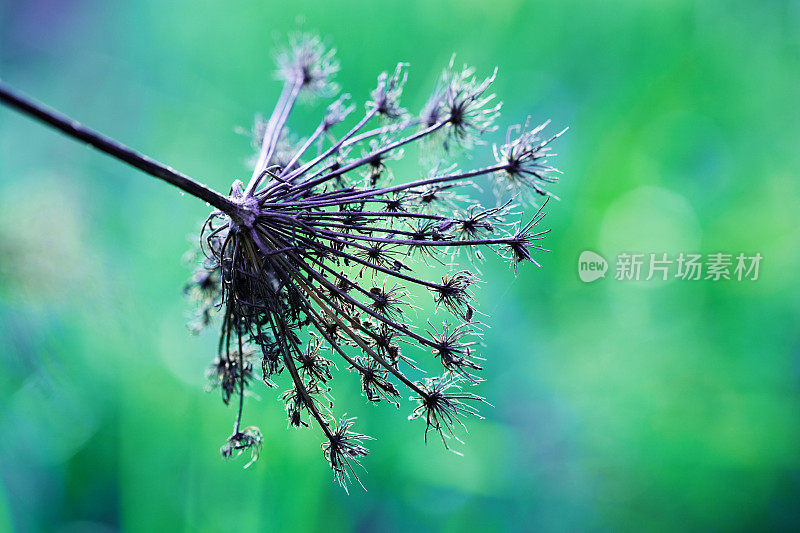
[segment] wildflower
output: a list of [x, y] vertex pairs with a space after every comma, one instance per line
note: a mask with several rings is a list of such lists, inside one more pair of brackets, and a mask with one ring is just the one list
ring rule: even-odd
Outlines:
[[225, 458], [229, 458], [240, 455], [249, 450], [250, 454], [250, 460], [243, 466], [246, 468], [253, 464], [258, 458], [263, 441], [263, 437], [260, 431], [257, 427], [251, 426], [235, 432], [221, 448], [220, 453]]
[[290, 36], [290, 46], [286, 49], [281, 49], [277, 56], [278, 77], [284, 81], [286, 90], [296, 92], [302, 91], [317, 96], [325, 96], [335, 93], [336, 87], [331, 80], [339, 69], [339, 65], [335, 58], [335, 50], [327, 48], [319, 37], [310, 33], [296, 33]]
[[404, 116], [406, 112], [400, 105], [399, 101], [407, 76], [405, 69], [408, 65], [405, 63], [398, 63], [392, 76], [385, 72], [379, 75], [377, 87], [371, 93], [371, 100], [367, 105], [368, 109], [374, 110], [379, 115], [388, 120], [392, 120], [400, 118]]
[[249, 347], [242, 355], [236, 350], [217, 357], [209, 366], [206, 373], [209, 390], [220, 388], [223, 401], [227, 405], [232, 395], [237, 394], [237, 386], [247, 387], [252, 379], [253, 371], [253, 365], [252, 361], [256, 351]]
[[325, 358], [320, 354], [321, 348], [321, 342], [319, 338], [313, 335], [305, 350], [301, 351], [296, 357], [298, 363], [297, 367], [299, 372], [307, 378], [309, 382], [318, 383], [325, 383], [332, 378], [331, 367], [334, 366], [333, 362]]
[[324, 455], [334, 473], [334, 477], [346, 491], [351, 474], [360, 483], [359, 479], [353, 466], [361, 466], [359, 458], [368, 455], [368, 450], [363, 446], [363, 441], [372, 438], [349, 431], [355, 418], [348, 418], [344, 415], [335, 425], [334, 429], [327, 431], [328, 439], [322, 446]]
[[544, 203], [536, 213], [532, 219], [521, 228], [516, 230], [512, 236], [505, 240], [509, 250], [512, 263], [515, 269], [519, 263], [527, 261], [533, 262], [537, 266], [541, 266], [533, 257], [530, 250], [546, 251], [550, 251], [537, 244], [537, 241], [544, 239], [549, 230], [535, 231], [534, 229], [545, 215], [543, 211]]
[[354, 110], [355, 106], [347, 103], [350, 99], [350, 94], [344, 94], [327, 107], [326, 113], [320, 126], [324, 132], [328, 131], [334, 126], [344, 121]]
[[184, 292], [196, 305], [195, 319], [189, 325], [191, 331], [196, 334], [209, 325], [212, 319], [214, 311], [220, 300], [220, 292], [221, 270], [216, 262], [205, 260], [197, 256], [202, 254], [195, 253], [190, 255], [198, 264], [191, 279], [184, 287]]
[[464, 323], [452, 328], [448, 323], [443, 323], [441, 332], [432, 326], [428, 333], [433, 345], [433, 355], [439, 358], [442, 364], [447, 371], [458, 375], [471, 382], [476, 382], [477, 378], [468, 372], [474, 370], [479, 371], [483, 369], [475, 361], [478, 357], [474, 354], [473, 347], [478, 343], [474, 341], [461, 341], [465, 338], [477, 337], [478, 335], [470, 323]]
[[453, 314], [468, 322], [472, 319], [474, 311], [470, 303], [472, 295], [468, 289], [475, 283], [473, 274], [467, 270], [463, 270], [455, 273], [446, 275], [442, 277], [442, 283], [435, 287], [430, 287], [429, 290], [434, 293], [434, 300], [437, 307], [441, 306], [444, 307]]
[[395, 399], [400, 393], [388, 378], [389, 372], [377, 362], [371, 359], [365, 358], [358, 358], [356, 368], [361, 376], [362, 390], [366, 399], [372, 402], [379, 402], [382, 397], [393, 403], [399, 408], [399, 404]]
[[461, 70], [454, 69], [455, 57], [454, 55], [447, 70], [443, 73], [442, 80], [445, 88], [441, 103], [447, 122], [448, 137], [445, 141], [445, 149], [450, 149], [454, 146], [460, 146], [466, 149], [472, 149], [475, 144], [480, 142], [480, 136], [495, 129], [494, 121], [499, 115], [501, 103], [492, 104], [495, 94], [487, 94], [487, 90], [493, 82], [497, 73], [497, 68], [489, 78], [481, 80], [476, 77], [474, 68], [464, 65]]
[[[493, 146], [496, 161], [505, 167], [495, 175], [495, 185], [502, 190], [510, 191], [514, 193], [532, 190], [539, 195], [546, 196], [552, 194], [543, 188], [544, 184], [554, 183], [558, 179], [551, 173], [559, 171], [548, 164], [547, 158], [555, 155], [550, 152], [550, 143], [566, 132], [567, 128], [546, 139], [542, 140], [539, 135], [544, 128], [548, 125], [549, 121], [530, 129], [528, 119], [523, 127], [517, 126], [508, 129], [506, 143], [500, 147]], [[516, 131], [517, 137], [511, 137]]]
[[424, 418], [426, 422], [425, 437], [426, 443], [428, 433], [431, 429], [438, 433], [445, 447], [449, 449], [447, 445], [447, 439], [452, 438], [462, 443], [455, 433], [455, 425], [465, 426], [461, 418], [468, 417], [482, 418], [475, 407], [470, 402], [484, 402], [483, 398], [474, 394], [463, 392], [458, 377], [454, 375], [445, 375], [441, 377], [428, 378], [421, 384], [418, 396], [410, 398], [417, 401], [418, 405], [409, 417], [409, 420]]
[[[473, 404], [483, 399], [460, 391], [461, 385], [479, 382], [473, 373], [479, 371], [474, 311], [470, 289], [476, 280], [468, 269], [444, 274], [441, 283], [420, 278], [413, 266], [413, 257], [436, 258], [440, 252], [490, 248], [513, 263], [533, 259], [544, 233], [533, 232], [543, 213], [517, 231], [511, 218], [515, 206], [510, 199], [488, 209], [468, 199], [475, 180], [506, 172], [511, 174], [530, 171], [525, 154], [515, 148], [498, 152], [510, 155], [493, 166], [463, 172], [450, 165], [444, 171], [405, 183], [387, 184], [386, 164], [402, 156], [404, 147], [441, 131], [443, 144], [473, 147], [481, 134], [492, 130], [499, 108], [487, 92], [495, 76], [479, 80], [470, 67], [455, 72], [451, 66], [441, 80], [441, 108], [435, 120], [417, 124], [407, 118], [399, 100], [407, 75], [402, 63], [392, 74], [382, 73], [361, 120], [339, 137], [322, 137], [333, 129], [330, 108], [323, 122], [291, 158], [292, 167], [276, 163], [274, 146], [281, 129], [269, 129], [262, 141], [261, 161], [246, 189], [237, 184], [231, 195], [240, 210], [238, 217], [220, 209], [210, 215], [204, 234], [214, 235], [221, 244], [205, 247], [212, 253], [209, 261], [231, 266], [222, 269], [222, 354], [228, 352], [230, 339], [261, 347], [270, 368], [287, 368], [293, 384], [282, 396], [291, 426], [306, 425], [306, 415], [320, 427], [328, 439], [326, 450], [337, 480], [351, 470], [343, 464], [358, 456], [339, 452], [346, 440], [332, 427], [350, 428], [352, 421], [336, 426], [323, 407], [329, 403], [330, 361], [319, 354], [323, 346], [360, 375], [363, 395], [374, 403], [385, 397], [395, 403], [399, 384], [412, 390], [421, 403], [415, 413], [426, 416], [429, 429], [451, 435], [461, 416], [477, 414]], [[411, 284], [431, 291], [435, 305], [464, 322], [420, 333], [407, 321]], [[401, 352], [399, 342], [426, 348], [440, 360], [446, 376], [417, 383], [406, 377], [402, 364], [414, 365]], [[279, 103], [277, 124], [284, 123], [292, 100]], [[370, 120], [379, 117], [395, 124], [362, 131]], [[531, 145], [538, 129], [517, 144]], [[306, 152], [316, 141], [319, 150], [315, 156]], [[350, 175], [368, 177], [360, 186]], [[350, 156], [356, 146], [363, 146], [359, 156]], [[428, 208], [435, 201], [437, 210]]]
[[[345, 96], [332, 101], [314, 132], [302, 140], [288, 134], [287, 122], [299, 97], [333, 97], [338, 90], [332, 79], [339, 64], [316, 36], [294, 35], [289, 48], [278, 55], [279, 76], [285, 84], [272, 115], [254, 127], [257, 154], [249, 182], [235, 181], [226, 196], [0, 86], [1, 101], [207, 202], [215, 208], [201, 228], [200, 245], [202, 259], [186, 290], [196, 299], [207, 324], [213, 311], [219, 317], [220, 329], [217, 356], [208, 370], [209, 388], [220, 389], [224, 403], [239, 399], [233, 433], [221, 450], [225, 458], [249, 451], [252, 465], [263, 440], [259, 429], [242, 425], [246, 392], [255, 383], [254, 368], [260, 356], [263, 382], [273, 387], [281, 377], [288, 386], [281, 395], [290, 427], [317, 425], [324, 436], [323, 453], [337, 481], [345, 485], [368, 452], [363, 443], [368, 437], [352, 432], [354, 418], [333, 417], [332, 384], [336, 359], [360, 377], [362, 394], [373, 404], [385, 399], [397, 406], [401, 388], [410, 390], [417, 404], [409, 418], [426, 420], [425, 439], [433, 429], [446, 445], [467, 417], [477, 417], [482, 397], [463, 389], [479, 382], [479, 327], [471, 293], [477, 279], [470, 269], [452, 266], [460, 250], [466, 251], [467, 261], [484, 259], [480, 249], [489, 249], [514, 267], [523, 262], [535, 263], [547, 230], [538, 230], [546, 200], [526, 224], [517, 220], [527, 198], [520, 189], [546, 195], [555, 170], [547, 161], [550, 143], [560, 134], [541, 140], [543, 126], [510, 128], [506, 143], [494, 149], [494, 164], [462, 171], [449, 161], [437, 161], [418, 174], [421, 178], [390, 182], [389, 165], [415, 143], [440, 145], [443, 156], [482, 144], [481, 136], [494, 130], [500, 107], [490, 89], [496, 73], [481, 79], [470, 66], [455, 70], [452, 60], [421, 113], [408, 113], [399, 102], [407, 79], [406, 64], [380, 75], [361, 116], [348, 128], [342, 125], [356, 109]], [[435, 308], [452, 315], [453, 322], [421, 332], [411, 321], [412, 294], [430, 292]], [[433, 354], [443, 368], [443, 375], [416, 382], [405, 374], [418, 365], [407, 353], [409, 348]], [[482, 181], [493, 182], [498, 203], [488, 208], [470, 196]], [[433, 268], [443, 269], [436, 282], [425, 275]]]

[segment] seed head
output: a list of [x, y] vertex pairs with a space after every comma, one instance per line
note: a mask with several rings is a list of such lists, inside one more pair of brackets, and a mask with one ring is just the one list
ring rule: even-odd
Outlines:
[[410, 399], [416, 400], [418, 404], [409, 417], [410, 420], [424, 418], [426, 422], [425, 437], [426, 443], [429, 430], [433, 430], [438, 433], [445, 447], [449, 449], [447, 441], [450, 437], [462, 443], [455, 433], [456, 425], [466, 428], [461, 418], [474, 417], [482, 419], [473, 403], [485, 402], [484, 398], [470, 393], [463, 392], [458, 377], [451, 374], [445, 374], [444, 376], [432, 378], [426, 378], [420, 387], [420, 394]]
[[334, 429], [330, 433], [329, 439], [322, 444], [323, 453], [333, 471], [335, 480], [346, 490], [351, 476], [360, 482], [354, 467], [361, 467], [360, 458], [366, 456], [369, 450], [363, 445], [363, 441], [372, 439], [370, 437], [350, 431], [355, 419], [344, 416], [335, 423]]
[[367, 108], [374, 111], [380, 116], [389, 121], [395, 120], [404, 116], [407, 112], [400, 105], [400, 98], [402, 94], [403, 87], [407, 79], [407, 74], [405, 69], [409, 64], [403, 63], [398, 63], [393, 74], [389, 74], [386, 72], [381, 73], [378, 78], [378, 85], [371, 93], [371, 99], [367, 104]]
[[550, 152], [550, 143], [567, 131], [567, 128], [548, 138], [542, 140], [539, 135], [550, 121], [544, 123], [534, 128], [529, 129], [529, 118], [523, 127], [517, 126], [509, 128], [506, 143], [500, 147], [493, 146], [496, 161], [505, 167], [495, 175], [495, 185], [498, 189], [516, 193], [532, 191], [545, 197], [552, 194], [543, 188], [545, 184], [556, 183], [557, 177], [552, 174], [560, 172], [555, 168], [549, 165], [547, 158], [555, 155]]
[[308, 33], [296, 33], [290, 36], [290, 46], [280, 51], [277, 56], [278, 72], [278, 77], [284, 81], [287, 87], [295, 88], [313, 96], [329, 96], [336, 93], [337, 88], [332, 79], [339, 70], [339, 65], [335, 58], [335, 50], [327, 48], [318, 36]]
[[235, 432], [221, 448], [220, 453], [225, 458], [237, 457], [249, 450], [250, 454], [250, 460], [243, 466], [246, 468], [253, 464], [258, 458], [263, 441], [263, 437], [260, 431], [257, 427], [251, 426], [239, 431]]
[[[270, 119], [257, 128], [257, 155], [251, 181], [233, 183], [229, 199], [236, 208], [212, 212], [200, 232], [203, 258], [187, 289], [207, 312], [214, 311], [221, 317], [218, 354], [208, 373], [211, 386], [222, 390], [223, 401], [240, 400], [233, 434], [222, 451], [226, 457], [246, 449], [257, 450], [262, 436], [255, 428], [240, 429], [246, 389], [253, 385], [254, 359], [261, 358], [263, 379], [269, 386], [284, 382], [282, 395], [290, 427], [317, 425], [324, 436], [323, 451], [337, 481], [345, 485], [368, 451], [362, 444], [367, 437], [351, 432], [354, 418], [334, 418], [332, 389], [337, 361], [360, 377], [362, 395], [370, 402], [399, 404], [400, 388], [410, 389], [417, 404], [410, 418], [425, 418], [426, 430], [439, 432], [445, 445], [465, 417], [478, 417], [477, 406], [484, 398], [463, 390], [480, 382], [480, 330], [472, 292], [478, 280], [468, 264], [485, 259], [480, 250], [489, 250], [515, 267], [522, 261], [536, 263], [546, 231], [539, 231], [544, 203], [524, 226], [518, 220], [526, 205], [517, 191], [520, 183], [538, 193], [553, 181], [545, 158], [551, 138], [543, 142], [538, 137], [543, 128], [517, 127], [516, 136], [495, 150], [495, 164], [462, 171], [449, 159], [455, 151], [469, 150], [482, 143], [481, 136], [494, 130], [500, 107], [489, 90], [495, 75], [479, 79], [472, 68], [454, 69], [452, 60], [420, 114], [407, 113], [400, 101], [407, 74], [405, 63], [379, 76], [362, 116], [344, 127], [355, 107], [343, 96], [329, 105], [317, 128], [307, 138], [296, 140], [286, 134], [286, 123], [300, 93], [331, 97], [336, 90], [331, 79], [339, 65], [316, 36], [294, 36], [291, 48], [278, 56], [279, 72], [286, 86]], [[430, 323], [425, 330], [414, 324], [412, 294], [432, 294], [429, 306], [451, 316], [440, 328]], [[419, 178], [391, 177], [391, 164], [413, 144], [425, 145]], [[417, 370], [415, 352], [426, 358], [420, 367], [438, 358], [443, 375], [418, 381], [406, 375]], [[472, 195], [485, 182], [495, 181], [496, 204], [486, 207]], [[434, 142], [442, 159], [430, 162]]]

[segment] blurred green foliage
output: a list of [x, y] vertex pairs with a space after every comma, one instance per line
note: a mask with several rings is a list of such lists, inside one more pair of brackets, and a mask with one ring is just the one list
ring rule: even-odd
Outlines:
[[[410, 406], [367, 406], [352, 375], [338, 373], [337, 408], [359, 417], [359, 430], [375, 435], [363, 491], [344, 492], [333, 483], [314, 430], [288, 430], [276, 391], [261, 389], [262, 400], [248, 400], [245, 423], [259, 425], [266, 435], [262, 458], [248, 471], [217, 456], [234, 416], [215, 395], [203, 393], [203, 370], [215, 351], [213, 335], [190, 337], [185, 326], [188, 307], [180, 292], [188, 271], [180, 260], [207, 209], [200, 203], [2, 108], [0, 113], [0, 529], [64, 531], [159, 530], [373, 531], [690, 530], [793, 529], [800, 527], [800, 312], [800, 208], [800, 3], [793, 1], [514, 1], [257, 2], [0, 0], [0, 77], [86, 123], [221, 189], [247, 174], [248, 140], [233, 129], [250, 126], [255, 111], [268, 113], [280, 89], [271, 72], [274, 44], [299, 25], [327, 35], [339, 50], [341, 86], [362, 102], [378, 74], [400, 60], [412, 63], [405, 104], [415, 110], [453, 52], [485, 73], [500, 65], [496, 90], [505, 103], [501, 128], [531, 116], [572, 128], [558, 143], [558, 164], [565, 172], [546, 221], [552, 229], [542, 269], [523, 268], [516, 278], [497, 262], [489, 261], [479, 299], [493, 326], [485, 336], [487, 419], [471, 423], [462, 458], [422, 442], [422, 424], [406, 421]], [[579, 282], [576, 257], [586, 248], [611, 258], [620, 252], [760, 252], [765, 258], [757, 282]], [[301, 135], [314, 126], [319, 107], [299, 112], [292, 125]], [[406, 160], [395, 173], [414, 175], [414, 160]], [[479, 164], [491, 157], [486, 146], [474, 156]]]

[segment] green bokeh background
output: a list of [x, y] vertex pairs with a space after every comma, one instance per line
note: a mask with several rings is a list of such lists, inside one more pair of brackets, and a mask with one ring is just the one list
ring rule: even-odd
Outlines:
[[[795, 530], [800, 527], [800, 282], [800, 182], [800, 3], [793, 1], [513, 1], [261, 2], [0, 0], [0, 77], [53, 106], [222, 190], [247, 173], [248, 140], [233, 130], [251, 125], [254, 112], [268, 112], [281, 89], [271, 73], [274, 44], [299, 25], [327, 35], [339, 50], [341, 86], [362, 102], [378, 73], [400, 60], [412, 63], [405, 104], [415, 110], [453, 52], [485, 74], [498, 64], [497, 93], [505, 103], [501, 127], [532, 117], [572, 128], [558, 143], [558, 164], [566, 174], [554, 190], [563, 200], [548, 207], [550, 234], [542, 268], [523, 267], [516, 279], [504, 264], [488, 261], [478, 299], [493, 324], [485, 336], [485, 420], [472, 422], [460, 457], [422, 440], [422, 424], [405, 420], [411, 407], [367, 406], [353, 377], [341, 371], [335, 389], [338, 411], [359, 417], [359, 430], [374, 435], [365, 486], [347, 495], [333, 483], [314, 430], [288, 430], [275, 391], [260, 388], [261, 401], [249, 400], [244, 420], [265, 431], [263, 457], [250, 469], [219, 459], [218, 450], [230, 430], [233, 412], [203, 390], [205, 366], [213, 355], [214, 335], [191, 337], [185, 327], [188, 306], [180, 291], [189, 271], [180, 259], [207, 210], [201, 203], [2, 108], [0, 113], [0, 530], [39, 531], [336, 531]], [[588, 248], [612, 260], [621, 251], [762, 253], [761, 276], [756, 282], [619, 282], [611, 277], [586, 285], [577, 278], [577, 256]], [[311, 131], [319, 107], [294, 116], [294, 131]], [[414, 175], [414, 160], [405, 160], [395, 173]], [[490, 160], [486, 146], [475, 154], [476, 165]]]

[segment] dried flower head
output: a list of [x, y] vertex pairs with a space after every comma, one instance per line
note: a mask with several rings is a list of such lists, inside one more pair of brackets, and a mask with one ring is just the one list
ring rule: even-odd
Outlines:
[[363, 467], [360, 462], [360, 458], [366, 456], [369, 450], [363, 445], [363, 441], [371, 439], [371, 437], [363, 435], [350, 431], [355, 418], [346, 418], [345, 414], [335, 425], [327, 441], [322, 444], [323, 453], [333, 471], [335, 479], [347, 490], [347, 484], [350, 480], [351, 476], [360, 482], [354, 467]]
[[[288, 154], [281, 146], [287, 120], [299, 94], [332, 95], [335, 91], [330, 77], [338, 68], [332, 54], [313, 36], [294, 39], [291, 49], [278, 57], [284, 88], [271, 118], [258, 129], [256, 165], [248, 185], [235, 181], [228, 198], [234, 207], [212, 212], [200, 234], [205, 257], [189, 288], [207, 308], [211, 297], [222, 318], [219, 353], [208, 375], [213, 385], [222, 389], [226, 403], [236, 394], [240, 403], [233, 435], [222, 451], [225, 455], [261, 444], [260, 432], [239, 429], [245, 389], [254, 383], [252, 353], [256, 348], [262, 359], [263, 380], [270, 385], [283, 373], [290, 387], [281, 395], [291, 427], [315, 423], [324, 435], [323, 450], [337, 481], [345, 485], [365, 454], [364, 436], [351, 432], [354, 418], [334, 418], [330, 383], [336, 358], [360, 376], [362, 393], [372, 403], [385, 399], [397, 406], [401, 386], [410, 390], [418, 404], [410, 418], [425, 418], [427, 431], [437, 431], [445, 444], [465, 417], [478, 416], [476, 405], [484, 399], [461, 388], [478, 384], [480, 330], [471, 293], [478, 279], [469, 268], [451, 269], [459, 251], [467, 251], [467, 260], [484, 259], [479, 249], [489, 249], [512, 264], [534, 260], [547, 231], [537, 229], [544, 214], [543, 204], [526, 224], [517, 219], [521, 188], [543, 195], [554, 169], [547, 164], [548, 145], [556, 136], [541, 142], [539, 135], [544, 126], [511, 128], [505, 144], [495, 148], [495, 164], [472, 170], [460, 171], [453, 162], [437, 161], [413, 180], [393, 179], [388, 166], [415, 142], [438, 143], [445, 158], [457, 148], [469, 150], [481, 142], [481, 135], [494, 130], [500, 107], [489, 90], [495, 75], [480, 79], [470, 67], [446, 69], [421, 114], [409, 114], [399, 102], [407, 77], [406, 64], [379, 75], [363, 115], [350, 127], [335, 133], [354, 109], [345, 96], [330, 104], [317, 128]], [[414, 285], [432, 294], [432, 307], [452, 316], [441, 326], [422, 330], [409, 319]], [[417, 366], [400, 348], [420, 349], [438, 358], [444, 374], [418, 382], [407, 374]], [[480, 180], [492, 181], [499, 201], [487, 208], [469, 196]], [[426, 279], [420, 266], [443, 268], [438, 281]]]
[[477, 402], [484, 402], [483, 398], [474, 394], [463, 392], [458, 376], [451, 374], [446, 374], [440, 377], [428, 378], [420, 385], [420, 391], [416, 397], [412, 396], [411, 400], [416, 400], [418, 404], [409, 417], [409, 420], [424, 418], [426, 422], [425, 439], [426, 443], [428, 431], [432, 429], [438, 433], [445, 447], [449, 449], [446, 439], [453, 438], [461, 443], [454, 430], [457, 424], [466, 429], [466, 427], [461, 418], [472, 417], [482, 418], [473, 404]]
[[531, 191], [543, 196], [553, 196], [550, 192], [542, 188], [547, 184], [556, 183], [557, 177], [552, 174], [560, 171], [548, 164], [547, 158], [555, 156], [550, 150], [549, 144], [564, 133], [566, 128], [548, 138], [542, 139], [539, 133], [549, 124], [549, 120], [538, 126], [530, 128], [528, 119], [523, 126], [513, 126], [508, 129], [506, 143], [500, 147], [494, 146], [495, 160], [506, 167], [495, 175], [495, 185], [501, 191], [505, 190], [514, 193], [527, 193]]
[[327, 48], [320, 38], [316, 34], [298, 32], [289, 36], [289, 48], [281, 49], [277, 56], [278, 77], [285, 82], [285, 87], [292, 91], [302, 91], [313, 96], [328, 96], [336, 92], [337, 88], [332, 79], [339, 70], [339, 65], [335, 58], [335, 50]]
[[237, 457], [241, 455], [246, 451], [250, 451], [250, 460], [243, 466], [246, 468], [253, 464], [258, 458], [263, 441], [263, 437], [260, 431], [257, 427], [251, 426], [235, 432], [221, 448], [220, 453], [224, 458]]

